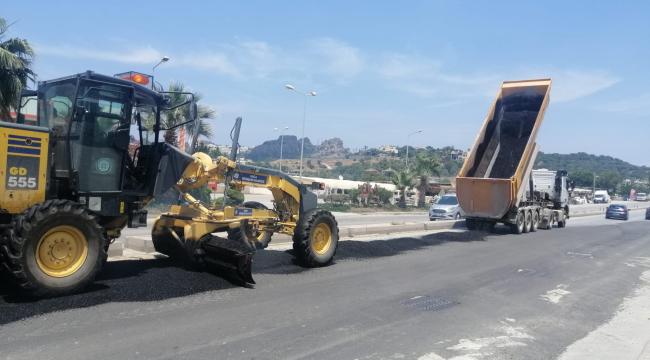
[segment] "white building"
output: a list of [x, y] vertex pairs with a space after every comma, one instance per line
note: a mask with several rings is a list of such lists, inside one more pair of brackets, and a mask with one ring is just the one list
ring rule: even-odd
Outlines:
[[378, 148], [378, 149], [380, 152], [388, 154], [398, 154], [399, 152], [398, 148], [396, 146], [392, 145], [383, 145]]

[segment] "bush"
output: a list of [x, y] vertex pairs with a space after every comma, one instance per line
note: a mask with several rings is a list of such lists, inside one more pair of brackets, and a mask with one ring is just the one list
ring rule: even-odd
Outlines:
[[210, 204], [212, 200], [210, 196], [212, 192], [207, 186], [197, 189], [190, 190], [189, 194], [198, 200], [206, 204]]
[[324, 203], [322, 204], [318, 204], [318, 208], [332, 212], [346, 212], [350, 210], [351, 208], [348, 204], [344, 204]]
[[379, 187], [377, 187], [377, 194], [380, 204], [386, 205], [390, 204], [393, 197], [393, 192], [389, 190]]
[[[244, 196], [242, 192], [236, 189], [230, 188], [227, 191], [227, 200], [226, 205], [232, 206], [241, 205], [244, 201]], [[220, 208], [224, 206], [223, 201], [223, 197], [218, 197], [214, 202], [214, 208]]]

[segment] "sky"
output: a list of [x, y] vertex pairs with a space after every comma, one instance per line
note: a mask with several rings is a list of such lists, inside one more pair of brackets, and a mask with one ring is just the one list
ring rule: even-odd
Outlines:
[[[647, 140], [650, 133], [650, 70], [650, 2], [644, 1], [305, 1], [70, 1], [50, 2], [44, 1], [4, 1], [0, 15], [13, 23], [9, 35], [29, 39], [36, 51], [35, 69], [41, 81], [89, 70], [109, 74], [132, 70], [149, 73], [162, 56], [168, 56], [170, 61], [159, 66], [152, 75], [163, 85], [177, 80], [203, 95], [202, 103], [215, 108], [219, 116], [212, 122], [215, 143], [226, 144], [235, 117], [244, 117], [241, 145], [253, 146], [280, 135], [273, 129], [289, 127], [287, 134], [301, 135], [304, 100], [306, 104], [305, 135], [315, 143], [336, 136], [352, 149], [388, 144], [441, 147], [449, 145], [464, 149], [470, 148], [502, 81], [552, 77], [551, 99], [538, 140], [541, 151], [562, 153], [583, 152], [617, 157], [637, 165], [650, 165]], [[297, 91], [288, 91], [284, 84], [292, 84]], [[315, 90], [316, 97], [301, 96]], [[408, 136], [421, 128], [421, 133]]]

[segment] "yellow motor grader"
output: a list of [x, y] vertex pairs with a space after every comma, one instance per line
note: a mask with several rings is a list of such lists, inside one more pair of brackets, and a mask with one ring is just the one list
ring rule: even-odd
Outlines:
[[[238, 139], [242, 118], [238, 118], [232, 132], [234, 136], [230, 158], [222, 156], [214, 159], [203, 153], [195, 153], [193, 162], [187, 166], [176, 186], [182, 195], [184, 204], [171, 206], [168, 212], [163, 214], [155, 221], [152, 231], [152, 240], [157, 251], [196, 266], [206, 263], [233, 270], [245, 285], [255, 284], [251, 274], [251, 262], [255, 249], [266, 248], [274, 232], [292, 235], [294, 254], [301, 265], [309, 267], [317, 267], [329, 264], [332, 260], [338, 244], [338, 227], [334, 216], [328, 211], [317, 209], [317, 197], [307, 187], [286, 174], [276, 170], [238, 164], [233, 160], [237, 158]], [[225, 206], [221, 208], [211, 208], [191, 196], [190, 190], [206, 186], [208, 181], [222, 182], [227, 186], [223, 196], [225, 205], [228, 186], [240, 189], [247, 187], [262, 187], [270, 190], [274, 199], [274, 209], [269, 209], [261, 203], [248, 202], [240, 206]], [[312, 187], [320, 187], [321, 183], [312, 183]], [[227, 233], [227, 236], [217, 236], [216, 233]]]
[[[174, 188], [180, 192], [181, 200], [157, 219], [152, 230], [152, 238], [157, 251], [195, 264], [212, 263], [235, 270], [244, 283], [252, 285], [251, 263], [255, 248], [265, 247], [274, 231], [293, 236], [294, 254], [304, 266], [322, 266], [331, 262], [338, 244], [337, 222], [330, 213], [316, 209], [316, 196], [306, 187], [282, 172], [236, 164], [237, 140], [241, 119], [237, 123], [232, 156], [213, 159], [202, 153], [188, 154], [180, 148], [191, 151], [197, 137], [196, 108], [193, 94], [164, 92], [156, 88], [153, 77], [131, 71], [113, 77], [88, 72], [39, 83], [37, 90], [24, 92], [17, 110], [16, 122], [0, 122], [0, 266], [21, 290], [36, 296], [52, 296], [75, 292], [92, 282], [106, 260], [109, 244], [118, 237], [123, 228], [146, 226], [148, 202]], [[268, 209], [258, 203], [213, 208], [193, 198], [188, 192], [214, 180], [233, 187], [256, 186], [269, 188], [275, 200], [274, 209]], [[27, 123], [21, 111], [29, 101], [37, 101], [36, 122]], [[187, 133], [179, 147], [170, 145], [163, 140], [170, 131]], [[186, 121], [166, 127], [165, 116], [182, 114]], [[220, 232], [227, 232], [225, 237], [216, 236]]]

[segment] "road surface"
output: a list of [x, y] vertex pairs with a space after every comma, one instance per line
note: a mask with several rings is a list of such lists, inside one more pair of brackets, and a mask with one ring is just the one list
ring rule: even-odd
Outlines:
[[304, 269], [293, 265], [291, 255], [282, 250], [266, 250], [257, 254], [254, 272], [258, 284], [254, 290], [237, 287], [215, 274], [190, 272], [176, 267], [167, 259], [109, 262], [95, 285], [85, 294], [24, 303], [10, 288], [0, 288], [0, 358], [21, 359], [341, 359], [409, 359], [438, 360], [461, 356], [477, 359], [488, 358], [547, 359], [559, 356], [565, 349], [613, 317], [619, 305], [640, 286], [639, 276], [650, 267], [650, 222], [643, 221], [643, 211], [633, 211], [629, 222], [609, 220], [596, 216], [571, 219], [566, 229], [547, 230], [516, 236], [499, 227], [496, 234], [448, 230], [434, 234], [414, 233], [397, 237], [378, 236], [341, 242], [334, 266], [318, 269]]

